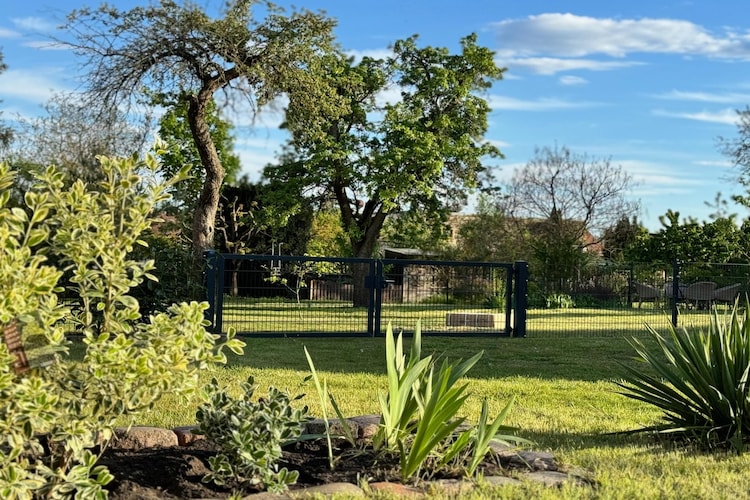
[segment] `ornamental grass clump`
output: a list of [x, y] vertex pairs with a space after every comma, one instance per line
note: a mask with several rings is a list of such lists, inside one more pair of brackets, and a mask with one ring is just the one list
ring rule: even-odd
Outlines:
[[707, 449], [729, 448], [739, 453], [744, 452], [750, 437], [750, 401], [748, 397], [748, 380], [750, 376], [750, 308], [747, 303], [741, 308], [737, 302], [730, 312], [723, 314], [714, 312], [708, 329], [684, 328], [670, 328], [666, 336], [651, 328], [647, 328], [659, 347], [653, 351], [637, 338], [631, 341], [640, 361], [648, 365], [649, 371], [625, 366], [626, 376], [618, 383], [625, 396], [648, 403], [663, 411], [662, 420], [659, 424], [640, 429], [636, 432], [657, 432], [687, 440]]
[[483, 404], [481, 417], [477, 425], [460, 430], [466, 420], [460, 413], [469, 394], [466, 390], [469, 384], [459, 382], [482, 356], [482, 351], [466, 360], [453, 364], [445, 360], [438, 366], [432, 355], [421, 357], [421, 324], [417, 322], [408, 359], [403, 352], [403, 340], [401, 334], [394, 338], [391, 326], [386, 329], [386, 369], [388, 388], [379, 395], [381, 414], [380, 426], [373, 439], [374, 449], [396, 453], [399, 457], [401, 478], [405, 481], [413, 477], [428, 477], [448, 466], [462, 468], [468, 476], [474, 475], [481, 462], [490, 451], [490, 442], [495, 440], [504, 442], [529, 443], [510, 434], [501, 434], [515, 429], [502, 424], [511, 406], [512, 400], [493, 421], [489, 423], [486, 400]]
[[[18, 372], [17, 356], [4, 342], [0, 342], [0, 498], [106, 498], [105, 486], [113, 476], [97, 462], [114, 433], [115, 424], [133, 424], [139, 416], [152, 409], [164, 394], [186, 395], [197, 391], [199, 373], [213, 364], [225, 362], [224, 347], [241, 354], [243, 344], [228, 334], [224, 340], [206, 331], [205, 303], [179, 303], [145, 319], [130, 290], [153, 276], [154, 262], [133, 259], [133, 248], [144, 244], [140, 235], [152, 225], [154, 209], [167, 198], [170, 186], [185, 177], [185, 172], [170, 181], [149, 183], [159, 169], [156, 157], [149, 154], [144, 160], [100, 158], [104, 179], [95, 185], [66, 179], [64, 174], [52, 167], [39, 172], [33, 184], [25, 188], [21, 199], [10, 201], [15, 174], [8, 165], [0, 162], [0, 324], [2, 331], [19, 333], [21, 343], [28, 346], [31, 339], [40, 344], [45, 356], [28, 355], [28, 368]], [[70, 359], [66, 334], [70, 325], [86, 346], [83, 360]], [[77, 313], [61, 302], [58, 295], [65, 291], [79, 300]], [[69, 277], [64, 291], [63, 273]]]

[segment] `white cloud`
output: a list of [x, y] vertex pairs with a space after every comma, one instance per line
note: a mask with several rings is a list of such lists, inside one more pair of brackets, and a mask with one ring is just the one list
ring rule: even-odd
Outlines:
[[509, 143], [505, 141], [500, 140], [488, 139], [488, 142], [494, 146], [500, 149], [512, 147], [513, 146]]
[[0, 27], [0, 38], [15, 38], [20, 36], [20, 33], [19, 33], [15, 31]]
[[345, 53], [350, 56], [354, 57], [355, 63], [359, 62], [365, 57], [369, 57], [373, 59], [385, 59], [392, 56], [393, 52], [388, 49], [371, 49], [367, 50], [350, 50]]
[[496, 95], [492, 95], [487, 100], [489, 105], [494, 111], [501, 110], [524, 111], [552, 111], [566, 109], [583, 108], [601, 105], [601, 103], [587, 102], [579, 102], [567, 101], [555, 98], [541, 98], [533, 100], [525, 100], [509, 97]]
[[735, 109], [725, 109], [718, 111], [681, 112], [671, 112], [663, 110], [654, 110], [653, 113], [655, 116], [659, 116], [684, 119], [707, 122], [714, 123], [718, 123], [730, 125], [735, 125], [739, 119]]
[[42, 50], [70, 50], [70, 47], [60, 43], [51, 41], [32, 41], [21, 44], [27, 47], [34, 48]]
[[587, 80], [581, 77], [570, 75], [566, 75], [559, 78], [559, 82], [563, 85], [569, 86], [582, 85], [589, 83]]
[[645, 63], [634, 61], [599, 61], [591, 59], [568, 59], [548, 57], [530, 57], [526, 58], [496, 58], [496, 63], [500, 66], [507, 67], [511, 72], [516, 69], [520, 68], [537, 74], [550, 75], [565, 71], [585, 70], [592, 71], [607, 71], [617, 69], [642, 65]]
[[673, 90], [662, 94], [653, 95], [656, 98], [670, 100], [678, 100], [702, 102], [728, 104], [742, 104], [750, 102], [750, 94], [738, 93], [718, 93], [694, 92]]
[[36, 32], [50, 32], [56, 30], [56, 25], [40, 17], [25, 17], [21, 18], [13, 18], [12, 21], [15, 26], [22, 30]]
[[656, 19], [652, 18], [628, 19], [597, 18], [566, 13], [546, 13], [521, 19], [504, 20], [493, 24], [501, 48], [498, 52], [501, 56], [514, 57], [526, 57], [541, 54], [554, 55], [560, 57], [583, 57], [595, 54], [621, 58], [633, 53], [657, 53], [695, 55], [724, 59], [750, 59], [750, 34], [726, 30], [720, 34], [714, 34], [701, 26], [691, 22], [677, 19]]
[[734, 163], [730, 161], [726, 160], [697, 160], [692, 163], [699, 166], [713, 167], [726, 168], [730, 168], [734, 167]]
[[0, 74], [0, 96], [20, 99], [40, 104], [47, 102], [52, 95], [67, 90], [61, 83], [60, 70], [45, 70], [38, 68], [32, 71], [28, 70], [16, 70], [11, 68]]

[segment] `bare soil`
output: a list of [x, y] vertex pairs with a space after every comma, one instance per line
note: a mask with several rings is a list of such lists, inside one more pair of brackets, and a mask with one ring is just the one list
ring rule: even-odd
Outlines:
[[[209, 471], [208, 458], [214, 454], [205, 440], [199, 440], [188, 446], [178, 446], [167, 448], [152, 448], [136, 450], [106, 450], [99, 463], [107, 467], [116, 478], [107, 486], [111, 500], [134, 500], [208, 498], [226, 498], [238, 489], [238, 485], [218, 486], [212, 483], [205, 483], [201, 480]], [[279, 465], [300, 473], [297, 483], [289, 489], [295, 489], [336, 482], [359, 484], [361, 480], [399, 482], [398, 461], [395, 457], [378, 457], [368, 448], [352, 448], [345, 445], [335, 450], [336, 463], [332, 470], [329, 466], [326, 442], [309, 441], [296, 444], [284, 450], [283, 458]], [[502, 467], [495, 461], [488, 461], [483, 465], [487, 474], [502, 474]], [[457, 474], [445, 473], [440, 478], [461, 477]], [[243, 493], [252, 494], [261, 490], [244, 489]]]

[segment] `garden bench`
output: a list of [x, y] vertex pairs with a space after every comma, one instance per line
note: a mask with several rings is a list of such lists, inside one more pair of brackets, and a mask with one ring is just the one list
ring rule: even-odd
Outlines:
[[457, 313], [446, 313], [446, 325], [449, 326], [474, 327], [495, 327], [501, 324], [501, 314], [466, 312], [459, 312]]

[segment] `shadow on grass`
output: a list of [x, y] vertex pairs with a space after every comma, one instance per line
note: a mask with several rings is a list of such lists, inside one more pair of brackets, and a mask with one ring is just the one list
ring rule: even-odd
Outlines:
[[[445, 337], [423, 337], [422, 355], [434, 354], [451, 360], [466, 359], [482, 350], [485, 354], [469, 373], [468, 377], [489, 379], [518, 376], [586, 381], [594, 381], [618, 379], [625, 373], [619, 363], [636, 366], [635, 353], [624, 337], [608, 338], [520, 339], [475, 337], [467, 338]], [[265, 369], [269, 368], [309, 371], [303, 348], [307, 346], [318, 371], [385, 374], [385, 340], [381, 338], [262, 338], [242, 337], [247, 344], [243, 356], [230, 355], [228, 365]], [[411, 341], [405, 338], [405, 351]]]

